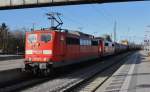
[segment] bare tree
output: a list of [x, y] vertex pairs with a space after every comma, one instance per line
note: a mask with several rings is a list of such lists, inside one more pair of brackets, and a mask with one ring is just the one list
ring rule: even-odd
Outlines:
[[0, 49], [3, 51], [7, 51], [8, 43], [8, 32], [9, 28], [8, 27], [5, 23], [2, 23], [0, 26], [0, 44], [1, 42]]
[[0, 47], [0, 52], [3, 53], [15, 53], [19, 51], [20, 52], [24, 52], [25, 42], [25, 32], [29, 30], [28, 29], [24, 27], [22, 28], [17, 29], [12, 31], [9, 30], [8, 26], [4, 23], [3, 22], [0, 26], [0, 44], [1, 42]]

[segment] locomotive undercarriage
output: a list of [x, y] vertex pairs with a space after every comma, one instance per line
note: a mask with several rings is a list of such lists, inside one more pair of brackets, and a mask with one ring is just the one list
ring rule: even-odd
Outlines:
[[48, 76], [51, 72], [52, 74], [52, 64], [46, 63], [25, 63], [22, 69], [23, 72], [30, 72], [35, 75], [41, 75]]

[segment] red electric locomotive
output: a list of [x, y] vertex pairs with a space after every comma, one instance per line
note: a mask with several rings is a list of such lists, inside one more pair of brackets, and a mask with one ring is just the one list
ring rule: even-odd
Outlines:
[[45, 72], [49, 72], [51, 68], [55, 67], [59, 67], [62, 66], [79, 62], [89, 60], [87, 59], [91, 59], [98, 58], [102, 53], [102, 48], [98, 46], [99, 44], [99, 40], [95, 39], [93, 36], [79, 32], [75, 31], [76, 32], [68, 32], [70, 31], [65, 32], [61, 32], [58, 30], [46, 29], [48, 30], [40, 30], [29, 32], [26, 33], [26, 45], [25, 64], [25, 68], [26, 70], [30, 70], [34, 72], [44, 71]]

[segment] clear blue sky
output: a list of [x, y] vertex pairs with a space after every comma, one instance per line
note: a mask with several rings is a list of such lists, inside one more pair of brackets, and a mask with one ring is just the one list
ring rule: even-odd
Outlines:
[[68, 6], [50, 7], [44, 8], [24, 9], [12, 10], [0, 11], [0, 23], [4, 22], [9, 26], [11, 30], [13, 30], [24, 27], [31, 28], [33, 23], [36, 23], [36, 28], [44, 27], [48, 27], [50, 24], [45, 13], [53, 11], [62, 13], [62, 18], [64, 22], [64, 23], [63, 27], [66, 28], [70, 29], [77, 30], [80, 28], [82, 28], [81, 32], [85, 32], [90, 34], [94, 34], [98, 36], [104, 34], [111, 34], [113, 31], [114, 22], [116, 19], [117, 23], [117, 36], [118, 40], [129, 38], [134, 41], [139, 42], [143, 40], [145, 30], [150, 30], [150, 28], [146, 28], [147, 25], [150, 25], [150, 1], [145, 1], [147, 2], [134, 2], [118, 3], [100, 4], [82, 5]]

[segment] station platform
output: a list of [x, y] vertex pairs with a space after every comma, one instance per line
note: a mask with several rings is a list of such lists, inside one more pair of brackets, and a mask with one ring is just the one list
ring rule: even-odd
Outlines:
[[24, 56], [22, 55], [0, 55], [0, 61], [7, 60], [22, 59]]
[[128, 58], [125, 64], [120, 67], [107, 81], [96, 90], [96, 92], [150, 92], [150, 57], [148, 57], [144, 51], [141, 51], [137, 52], [131, 56], [129, 57]]

